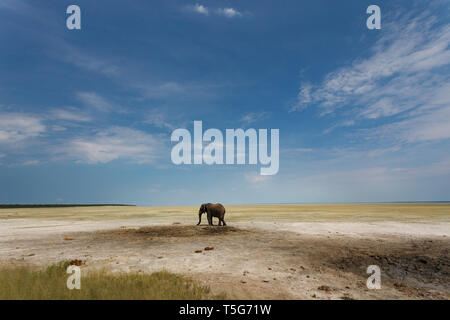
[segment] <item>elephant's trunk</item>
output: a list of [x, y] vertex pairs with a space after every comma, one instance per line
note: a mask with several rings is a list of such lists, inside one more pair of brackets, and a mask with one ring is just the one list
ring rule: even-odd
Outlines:
[[202, 213], [199, 213], [199, 221], [197, 225], [200, 225], [202, 216]]

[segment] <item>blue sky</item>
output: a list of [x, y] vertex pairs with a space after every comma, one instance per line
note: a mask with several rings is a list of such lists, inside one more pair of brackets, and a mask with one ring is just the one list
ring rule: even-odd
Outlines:
[[[141, 205], [196, 205], [203, 202], [242, 203], [416, 201], [450, 200], [450, 36], [449, 1], [249, 1], [122, 1], [48, 0], [42, 1], [0, 0], [0, 203], [131, 203]], [[203, 128], [275, 128], [280, 129], [280, 170], [276, 176], [261, 176], [257, 165], [175, 166], [170, 159], [170, 133], [177, 128], [193, 129], [193, 120], [203, 120]], [[66, 29], [66, 8], [73, 3], [81, 7], [82, 30]], [[382, 30], [368, 30], [366, 8], [372, 4], [381, 6]]]

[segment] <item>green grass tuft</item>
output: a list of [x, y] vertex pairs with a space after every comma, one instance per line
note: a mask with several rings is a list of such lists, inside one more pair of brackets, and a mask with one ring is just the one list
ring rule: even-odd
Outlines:
[[148, 299], [153, 300], [192, 299], [196, 300], [205, 299], [226, 299], [225, 294], [212, 295], [209, 288], [183, 276], [163, 271], [150, 274], [124, 273], [113, 274], [105, 271], [87, 271], [82, 267], [81, 278], [81, 290], [69, 290], [66, 285], [67, 279], [70, 275], [65, 273], [69, 262], [66, 261], [50, 266], [43, 270], [35, 270], [29, 267], [0, 268], [0, 300], [38, 300], [43, 299], [56, 300], [79, 299], [93, 300], [128, 299], [132, 300], [139, 299], [144, 300]]

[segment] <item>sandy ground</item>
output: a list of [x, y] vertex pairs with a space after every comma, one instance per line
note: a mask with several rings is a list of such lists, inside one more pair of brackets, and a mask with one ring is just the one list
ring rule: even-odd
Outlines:
[[[85, 261], [84, 269], [105, 268], [114, 272], [150, 272], [163, 269], [187, 275], [211, 286], [213, 292], [225, 291], [230, 298], [247, 299], [450, 299], [450, 205], [436, 206], [393, 205], [339, 206], [251, 206], [226, 208], [228, 227], [195, 226], [197, 208], [124, 208], [0, 209], [0, 264], [45, 266], [59, 261], [77, 259]], [[382, 289], [370, 291], [366, 286], [368, 265], [379, 265], [382, 275]]]

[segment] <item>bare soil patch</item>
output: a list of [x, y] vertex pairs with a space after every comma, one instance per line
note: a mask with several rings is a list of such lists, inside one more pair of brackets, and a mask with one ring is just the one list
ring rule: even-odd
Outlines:
[[[91, 232], [67, 233], [57, 239], [54, 235], [38, 240], [22, 240], [19, 245], [32, 249], [22, 253], [22, 261], [19, 256], [8, 260], [9, 265], [26, 260], [39, 265], [65, 259], [83, 262], [84, 267], [100, 267], [119, 272], [152, 272], [164, 270], [187, 275], [210, 286], [213, 293], [226, 292], [230, 298], [247, 299], [394, 299], [398, 298], [407, 299], [450, 299], [450, 263], [449, 259], [450, 239], [422, 238], [418, 239], [391, 235], [357, 238], [344, 235], [315, 235], [296, 232], [261, 229], [256, 227], [223, 227], [171, 225], [121, 228]], [[380, 266], [382, 273], [382, 290], [368, 290], [365, 284], [367, 279], [366, 268], [374, 264]], [[73, 241], [65, 241], [69, 236]]]
[[[0, 220], [0, 266], [18, 266], [31, 265], [40, 267], [64, 261], [75, 261], [83, 270], [104, 269], [113, 272], [138, 273], [151, 273], [163, 270], [188, 276], [210, 286], [214, 295], [225, 291], [230, 298], [245, 299], [450, 299], [450, 229], [448, 205], [432, 205], [296, 206], [278, 206], [230, 207], [227, 227], [196, 225], [198, 208], [100, 208], [26, 209], [5, 212], [7, 218]], [[379, 265], [382, 273], [382, 290], [369, 290], [366, 286], [368, 265]]]
[[339, 270], [347, 270], [359, 274], [364, 271], [367, 266], [371, 264], [379, 266], [383, 272], [383, 279], [392, 282], [397, 289], [403, 289], [410, 287], [423, 290], [419, 296], [426, 295], [430, 295], [432, 290], [438, 290], [448, 294], [450, 291], [450, 240], [423, 239], [419, 240], [405, 240], [392, 239], [383, 241], [365, 241], [358, 246], [352, 246], [340, 251], [340, 255], [332, 255], [327, 263]]
[[152, 226], [137, 228], [125, 228], [103, 231], [97, 233], [97, 236], [101, 238], [110, 238], [134, 241], [132, 240], [150, 240], [154, 238], [184, 238], [207, 237], [221, 235], [244, 234], [248, 233], [248, 230], [239, 229], [234, 227], [200, 226], [183, 226], [176, 224], [178, 225], [162, 226]]

